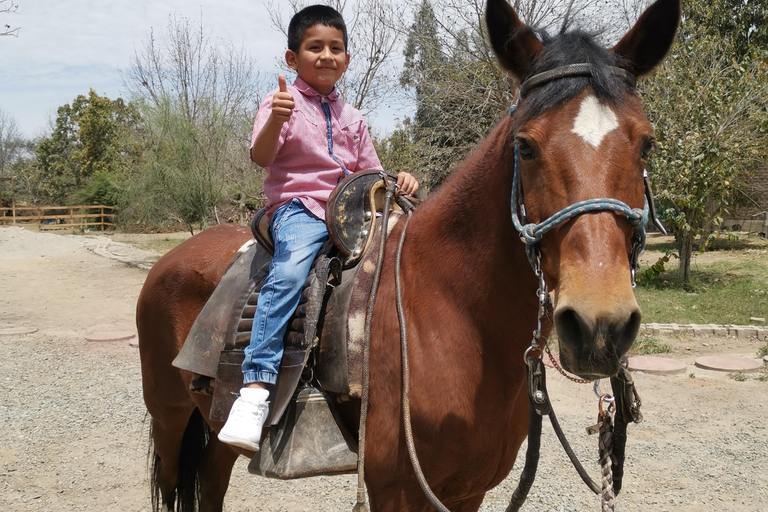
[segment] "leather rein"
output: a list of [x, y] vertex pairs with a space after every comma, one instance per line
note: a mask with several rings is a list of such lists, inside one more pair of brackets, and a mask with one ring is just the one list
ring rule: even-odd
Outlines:
[[[603, 510], [613, 510], [613, 495], [621, 490], [627, 426], [628, 422], [641, 422], [640, 400], [629, 372], [624, 367], [611, 380], [613, 395], [599, 395], [597, 380], [594, 388], [599, 398], [599, 423], [587, 429], [589, 434], [600, 432], [600, 458], [603, 468], [602, 487], [592, 480], [570, 446], [558, 422], [547, 393], [545, 369], [542, 359], [543, 349], [549, 351], [542, 333], [542, 320], [550, 313], [549, 295], [540, 265], [540, 240], [545, 233], [576, 216], [593, 211], [613, 211], [625, 215], [634, 231], [629, 257], [633, 288], [639, 255], [644, 250], [646, 236], [644, 225], [650, 217], [661, 232], [667, 234], [656, 216], [648, 175], [644, 171], [645, 205], [642, 210], [632, 208], [617, 199], [609, 198], [587, 200], [568, 206], [540, 224], [527, 223], [520, 179], [518, 149], [515, 145], [511, 206], [513, 223], [525, 246], [529, 262], [540, 281], [538, 329], [534, 330], [531, 345], [524, 354], [530, 409], [526, 458], [519, 482], [506, 512], [517, 512], [523, 504], [534, 481], [538, 464], [543, 415], [547, 415], [566, 453], [584, 482], [597, 494], [603, 494]], [[396, 199], [395, 186], [382, 172], [382, 178], [387, 186], [381, 224], [381, 238], [376, 269], [365, 322], [361, 408], [359, 431], [357, 500], [352, 512], [368, 512], [364, 480], [365, 447], [369, 385], [370, 332], [377, 290], [383, 264], [389, 209], [392, 199]], [[400, 265], [402, 249], [413, 208], [401, 205], [407, 216], [398, 244], [395, 265], [395, 279], [397, 310], [400, 327], [402, 370], [402, 407], [407, 450], [419, 485], [434, 508], [440, 512], [450, 512], [432, 492], [423, 474], [414, 445], [410, 414], [410, 383], [405, 315], [403, 310]], [[571, 64], [532, 76], [521, 85], [517, 101], [510, 109], [510, 116], [514, 117], [521, 98], [534, 88], [562, 78], [592, 75], [592, 66], [588, 64]], [[635, 78], [624, 69], [612, 67], [610, 73], [627, 81], [634, 88]], [[588, 382], [569, 376], [551, 359], [561, 373], [570, 379], [579, 382]]]

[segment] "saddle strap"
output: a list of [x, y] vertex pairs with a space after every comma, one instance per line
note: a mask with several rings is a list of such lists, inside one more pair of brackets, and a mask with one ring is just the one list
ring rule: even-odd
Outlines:
[[363, 356], [361, 404], [360, 420], [358, 434], [358, 472], [357, 501], [353, 508], [353, 512], [368, 512], [364, 480], [365, 448], [367, 421], [369, 385], [370, 338], [375, 302], [384, 259], [390, 205], [395, 195], [395, 183], [389, 184], [385, 175], [383, 179], [386, 185], [385, 200], [380, 226], [381, 232], [381, 238], [377, 262], [373, 280], [365, 322], [363, 348]]

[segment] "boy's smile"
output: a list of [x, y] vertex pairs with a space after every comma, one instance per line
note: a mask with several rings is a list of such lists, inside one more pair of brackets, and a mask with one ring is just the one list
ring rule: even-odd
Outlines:
[[288, 49], [285, 56], [286, 61], [290, 68], [298, 72], [299, 76], [320, 94], [327, 95], [331, 93], [335, 85], [347, 68], [350, 56], [346, 51], [342, 32], [336, 28], [318, 24], [306, 29], [298, 53]]

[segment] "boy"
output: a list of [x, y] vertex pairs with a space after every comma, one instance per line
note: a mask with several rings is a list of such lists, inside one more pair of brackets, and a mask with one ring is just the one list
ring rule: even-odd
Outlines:
[[[325, 203], [339, 179], [352, 172], [369, 169], [382, 169], [361, 114], [338, 97], [335, 85], [347, 68], [349, 61], [346, 26], [340, 13], [324, 4], [304, 8], [294, 16], [289, 24], [286, 63], [299, 75], [293, 85], [288, 87], [283, 75], [278, 76], [279, 90], [267, 95], [260, 107], [255, 120], [250, 155], [253, 161], [269, 172], [263, 186], [275, 249], [268, 276], [260, 292], [249, 345], [243, 365], [244, 385], [218, 438], [223, 442], [254, 451], [258, 451], [261, 433], [268, 411], [268, 386], [275, 383], [283, 349], [283, 338], [290, 318], [298, 304], [302, 287], [315, 256], [329, 236], [325, 226]], [[398, 184], [403, 193], [414, 194], [419, 183], [408, 173], [399, 173]]]

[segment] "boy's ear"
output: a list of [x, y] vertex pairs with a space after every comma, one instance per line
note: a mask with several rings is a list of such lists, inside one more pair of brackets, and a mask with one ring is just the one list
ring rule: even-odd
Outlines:
[[285, 56], [285, 60], [287, 64], [292, 70], [296, 71], [298, 68], [298, 57], [297, 53], [289, 49], [290, 50], [286, 50]]

